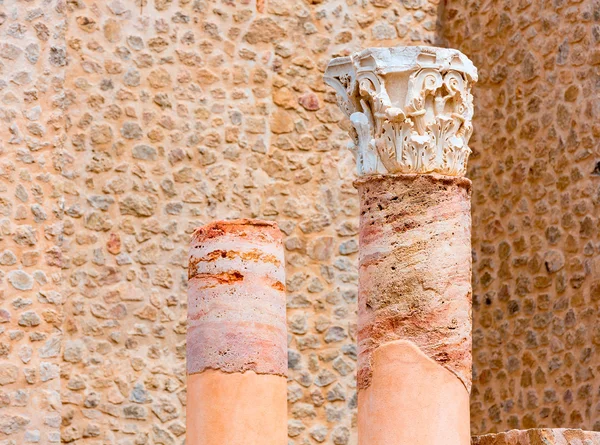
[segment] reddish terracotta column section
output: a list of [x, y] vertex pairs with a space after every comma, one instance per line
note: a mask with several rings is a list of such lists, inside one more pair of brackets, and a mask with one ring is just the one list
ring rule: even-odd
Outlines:
[[190, 246], [188, 304], [187, 356], [188, 390], [186, 444], [191, 445], [283, 445], [287, 442], [287, 342], [284, 256], [281, 233], [274, 222], [251, 220], [216, 221], [195, 231]]
[[470, 444], [469, 423], [469, 394], [471, 386], [471, 303], [470, 180], [461, 177], [432, 174], [367, 175], [355, 182], [360, 198], [359, 307], [358, 334], [359, 363], [358, 378], [358, 428], [360, 445], [386, 445], [392, 443], [402, 445], [466, 445]]

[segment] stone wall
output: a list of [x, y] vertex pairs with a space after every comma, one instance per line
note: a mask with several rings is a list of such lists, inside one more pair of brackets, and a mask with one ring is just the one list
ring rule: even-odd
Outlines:
[[58, 176], [60, 165], [60, 152], [64, 143], [63, 89], [65, 78], [65, 4], [36, 0], [27, 2], [0, 2], [0, 443], [10, 445], [36, 442], [43, 444], [60, 442], [61, 400], [60, 396], [61, 330], [64, 315], [63, 306], [66, 296], [61, 284], [62, 192]]
[[[357, 199], [353, 186], [354, 162], [345, 147], [348, 139], [332, 91], [321, 82], [327, 60], [370, 46], [437, 43], [440, 0], [216, 1], [192, 0], [3, 0], [0, 9], [0, 444], [57, 442], [61, 411], [63, 443], [181, 444], [185, 436], [185, 343], [187, 242], [194, 227], [214, 219], [240, 217], [276, 219], [286, 234], [289, 341], [289, 435], [291, 444], [355, 444], [355, 374]], [[597, 427], [598, 384], [592, 382], [598, 371], [598, 281], [598, 180], [597, 71], [600, 10], [596, 2], [530, 2], [488, 3], [448, 1], [444, 17], [448, 45], [460, 48], [480, 67], [481, 81], [475, 92], [477, 108], [470, 175], [474, 181], [475, 376], [472, 409], [475, 433], [548, 425]]]
[[[136, 445], [184, 443], [185, 433], [185, 344], [187, 244], [194, 227], [214, 219], [240, 217], [276, 219], [286, 236], [289, 342], [289, 435], [291, 444], [331, 443], [338, 445], [355, 443], [355, 328], [358, 203], [353, 186], [354, 162], [346, 149], [347, 133], [338, 126], [342, 117], [331, 91], [321, 80], [328, 59], [374, 45], [434, 43], [440, 0], [306, 1], [106, 0], [6, 0], [0, 2], [1, 68], [0, 209], [2, 221], [2, 264], [1, 331], [0, 381], [4, 406], [0, 420], [0, 444], [23, 443], [23, 436], [40, 430], [40, 443], [56, 442], [61, 398], [63, 443]], [[31, 395], [39, 388], [48, 388], [43, 404]], [[16, 390], [29, 378], [29, 400]]]
[[480, 79], [474, 91], [476, 105], [469, 175], [473, 181], [474, 327], [473, 359], [472, 428], [475, 433], [498, 432], [514, 428], [567, 427], [600, 430], [600, 386], [599, 382], [600, 312], [600, 144], [600, 2], [530, 0], [498, 2], [448, 0], [443, 20], [447, 44], [468, 54], [479, 69]]

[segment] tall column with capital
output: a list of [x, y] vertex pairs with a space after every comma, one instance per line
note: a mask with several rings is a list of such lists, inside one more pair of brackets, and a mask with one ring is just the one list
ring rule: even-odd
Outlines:
[[186, 440], [188, 445], [283, 445], [287, 443], [287, 335], [284, 255], [281, 232], [274, 222], [254, 220], [215, 221], [194, 231], [190, 246], [189, 265], [187, 355], [187, 431]]
[[358, 425], [359, 445], [466, 445], [470, 444], [469, 397], [471, 386], [471, 229], [470, 206], [471, 181], [465, 177], [473, 110], [471, 86], [477, 79], [477, 71], [469, 59], [457, 50], [428, 47], [369, 48], [352, 56], [333, 59], [325, 71], [325, 81], [336, 90], [339, 105], [352, 123], [350, 148], [355, 154], [359, 176], [355, 183], [360, 199], [359, 293], [358, 324]]

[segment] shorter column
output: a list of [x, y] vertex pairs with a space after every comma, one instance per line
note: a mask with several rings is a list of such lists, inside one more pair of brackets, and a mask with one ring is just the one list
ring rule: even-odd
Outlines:
[[197, 229], [192, 236], [189, 259], [187, 355], [188, 392], [186, 441], [188, 445], [284, 445], [287, 441], [287, 343], [284, 253], [281, 233], [275, 222], [251, 220], [217, 221]]

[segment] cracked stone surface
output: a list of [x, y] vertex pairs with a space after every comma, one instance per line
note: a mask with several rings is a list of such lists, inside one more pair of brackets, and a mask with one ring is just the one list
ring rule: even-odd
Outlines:
[[579, 429], [547, 429], [513, 430], [502, 433], [479, 436], [473, 438], [472, 445], [535, 445], [539, 444], [548, 445], [596, 445], [600, 444], [600, 432], [595, 432], [583, 431]]

